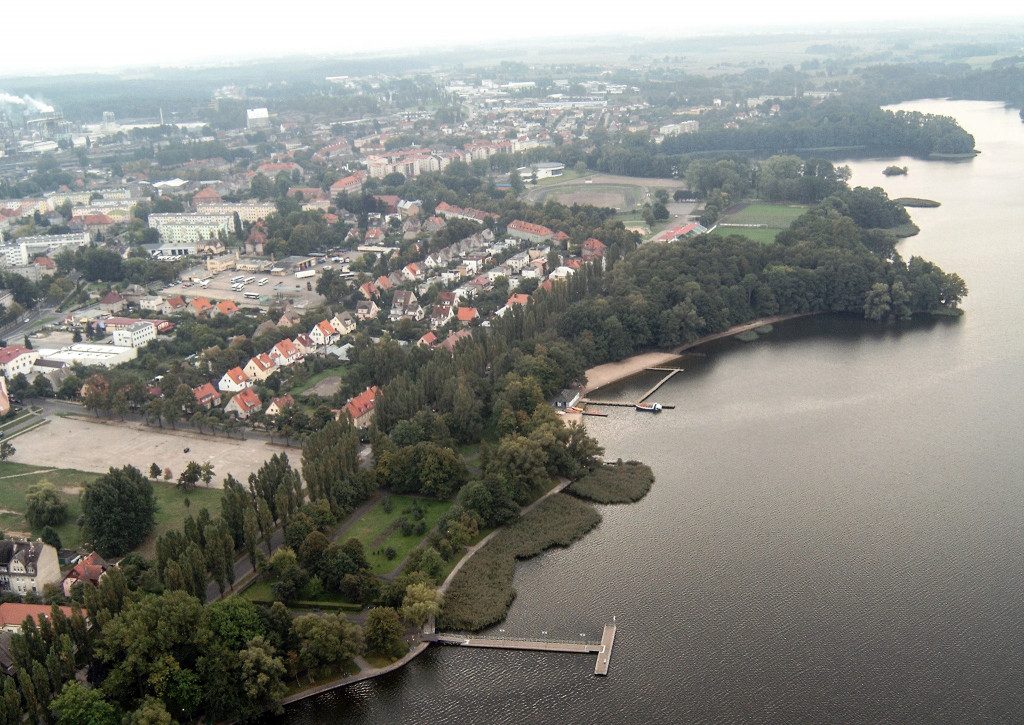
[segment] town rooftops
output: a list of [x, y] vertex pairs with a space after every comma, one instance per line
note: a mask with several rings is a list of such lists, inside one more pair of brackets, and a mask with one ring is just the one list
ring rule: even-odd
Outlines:
[[377, 386], [372, 386], [353, 398], [346, 404], [345, 409], [354, 421], [374, 409], [375, 400], [379, 390]]
[[[26, 604], [11, 602], [0, 603], [0, 627], [20, 627], [26, 618], [30, 617], [38, 624], [40, 616], [49, 619], [51, 612], [51, 605], [31, 604]], [[58, 607], [69, 619], [72, 615], [72, 609], [67, 606]]]
[[27, 348], [15, 345], [2, 348], [0, 348], [0, 365], [5, 365], [23, 354], [34, 352]]

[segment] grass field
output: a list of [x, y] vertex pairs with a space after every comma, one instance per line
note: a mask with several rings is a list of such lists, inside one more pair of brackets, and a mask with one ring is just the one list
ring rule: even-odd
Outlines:
[[[720, 219], [714, 233], [721, 236], [740, 235], [762, 244], [773, 243], [778, 232], [787, 229], [795, 219], [805, 212], [807, 206], [760, 203], [751, 203], [726, 212]], [[729, 226], [730, 224], [747, 225], [763, 225], [758, 227], [738, 226]]]
[[610, 207], [624, 211], [632, 210], [639, 203], [638, 198], [642, 193], [641, 188], [627, 185], [609, 184], [592, 184], [577, 183], [554, 187], [549, 190], [539, 192], [536, 196], [543, 200], [553, 199], [565, 205], [580, 204], [589, 204], [600, 207]]
[[[81, 544], [81, 532], [76, 522], [82, 512], [79, 500], [81, 488], [87, 483], [99, 478], [99, 474], [67, 469], [47, 469], [42, 467], [10, 462], [0, 462], [0, 527], [5, 532], [27, 533], [38, 537], [42, 531], [30, 529], [25, 518], [25, 496], [32, 485], [45, 481], [52, 483], [60, 492], [68, 511], [67, 521], [56, 529], [65, 548], [78, 548]], [[149, 556], [154, 550], [156, 538], [167, 531], [181, 527], [187, 511], [184, 503], [186, 496], [191, 504], [189, 509], [194, 515], [204, 506], [215, 516], [219, 514], [222, 490], [200, 488], [185, 494], [169, 483], [157, 482], [153, 484], [157, 504], [156, 525], [154, 532], [138, 549]]]
[[[451, 506], [451, 502], [433, 500], [400, 495], [389, 495], [393, 505], [390, 513], [384, 510], [383, 500], [370, 509], [347, 533], [345, 538], [357, 538], [362, 542], [369, 562], [374, 573], [380, 575], [391, 571], [425, 538], [425, 534], [403, 536], [401, 530], [394, 524], [398, 519], [403, 517], [412, 522], [411, 510], [414, 502], [418, 502], [424, 513], [423, 519], [427, 533], [434, 527]], [[389, 546], [396, 551], [395, 557], [389, 560], [383, 553]]]
[[322, 381], [332, 378], [343, 379], [345, 374], [345, 368], [339, 367], [337, 368], [330, 368], [322, 371], [314, 375], [308, 380], [290, 391], [293, 396], [300, 396], [306, 394], [312, 388]]

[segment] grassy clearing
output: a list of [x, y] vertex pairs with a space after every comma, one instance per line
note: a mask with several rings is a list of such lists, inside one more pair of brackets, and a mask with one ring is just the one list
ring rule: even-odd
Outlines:
[[[155, 542], [159, 536], [171, 530], [181, 528], [188, 513], [196, 516], [201, 508], [207, 508], [213, 517], [220, 515], [220, 501], [224, 491], [220, 488], [197, 488], [186, 493], [177, 488], [174, 484], [162, 482], [153, 482], [154, 495], [157, 503], [156, 524], [153, 532], [137, 550], [149, 557], [155, 553]], [[184, 506], [186, 497], [189, 502], [189, 507]]]
[[[451, 502], [402, 496], [391, 496], [393, 507], [390, 515], [383, 511], [382, 502], [377, 504], [367, 515], [379, 508], [386, 517], [378, 517], [377, 532], [373, 538], [365, 539], [357, 536], [363, 544], [372, 570], [375, 574], [380, 575], [390, 572], [410, 553], [422, 542], [425, 537], [438, 523], [441, 518], [451, 507]], [[417, 526], [417, 521], [414, 517], [414, 503], [418, 503], [418, 508], [422, 511], [423, 533], [413, 533], [408, 536], [404, 535], [401, 527], [395, 524], [401, 517]], [[385, 553], [390, 548], [395, 551], [395, 556], [389, 559]]]
[[26, 509], [25, 498], [29, 488], [37, 483], [44, 482], [52, 483], [58, 490], [67, 507], [68, 516], [65, 523], [55, 528], [65, 548], [77, 548], [81, 543], [81, 532], [76, 522], [81, 513], [78, 492], [83, 485], [97, 478], [98, 474], [67, 469], [49, 470], [43, 467], [9, 462], [0, 462], [0, 507], [3, 511], [0, 522], [5, 532], [27, 533], [34, 537], [40, 536], [43, 529], [31, 529], [24, 517]]
[[723, 215], [719, 222], [725, 223], [746, 224], [760, 224], [779, 230], [788, 228], [796, 218], [803, 214], [809, 207], [802, 205], [793, 205], [758, 203], [752, 203], [734, 212], [729, 212]]
[[758, 228], [719, 226], [714, 230], [713, 235], [724, 237], [735, 235], [745, 237], [760, 244], [766, 245], [774, 243], [776, 237], [781, 230], [770, 228]]
[[345, 375], [345, 368], [341, 367], [325, 369], [324, 370], [312, 376], [305, 382], [293, 388], [290, 392], [293, 396], [305, 395], [307, 391], [321, 381], [330, 378], [336, 378], [343, 379]]
[[601, 504], [630, 503], [638, 501], [646, 495], [654, 481], [653, 470], [648, 466], [634, 460], [619, 464], [605, 464], [586, 476], [570, 485], [567, 491], [575, 496]]
[[595, 527], [601, 520], [600, 514], [590, 505], [565, 494], [556, 494], [540, 503], [534, 510], [504, 530], [471, 558], [455, 577], [445, 596], [438, 622], [439, 630], [476, 631], [500, 621], [505, 615], [516, 594], [512, 585], [516, 560], [530, 558], [553, 546], [567, 546]]

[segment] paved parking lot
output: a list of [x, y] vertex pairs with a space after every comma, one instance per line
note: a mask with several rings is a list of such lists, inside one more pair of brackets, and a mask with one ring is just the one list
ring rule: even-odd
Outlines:
[[[234, 270], [228, 270], [217, 274], [210, 278], [205, 288], [196, 283], [180, 282], [160, 291], [162, 297], [181, 296], [186, 299], [205, 297], [217, 300], [230, 300], [240, 307], [247, 306], [282, 306], [289, 301], [298, 309], [312, 308], [324, 302], [324, 298], [315, 292], [317, 277], [305, 279], [296, 279], [293, 274], [278, 276], [272, 275], [268, 272], [242, 272]], [[255, 277], [256, 281], [248, 284], [240, 291], [232, 291], [231, 286], [231, 278], [243, 275], [249, 277]], [[258, 294], [262, 297], [269, 298], [269, 303], [244, 297], [246, 293]], [[265, 278], [267, 282], [261, 286], [258, 281]], [[307, 282], [309, 282], [312, 289], [307, 290]], [[189, 273], [199, 274], [198, 270]]]
[[70, 417], [48, 416], [49, 423], [13, 439], [16, 453], [10, 460], [23, 463], [104, 473], [110, 468], [130, 464], [146, 472], [154, 461], [162, 467], [169, 467], [175, 480], [189, 461], [212, 462], [216, 474], [212, 485], [219, 487], [229, 472], [243, 482], [275, 453], [286, 451], [293, 466], [301, 465], [301, 449], [272, 445], [261, 439], [240, 439], [202, 435], [196, 432], [154, 429], [135, 423], [125, 423]]

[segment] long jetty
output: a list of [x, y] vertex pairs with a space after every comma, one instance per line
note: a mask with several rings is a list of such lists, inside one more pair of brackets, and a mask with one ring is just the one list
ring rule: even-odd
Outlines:
[[506, 649], [510, 650], [594, 654], [598, 655], [594, 675], [607, 675], [611, 653], [616, 631], [616, 625], [605, 625], [601, 642], [540, 640], [525, 640], [510, 638], [471, 637], [457, 634], [434, 634], [425, 639], [440, 644], [476, 648]]
[[[657, 390], [676, 374], [683, 370], [680, 368], [674, 368], [657, 383], [641, 396], [637, 402], [640, 403], [644, 402], [647, 398], [654, 394]], [[657, 370], [666, 370], [663, 368], [658, 368]], [[655, 367], [650, 369], [655, 370]]]
[[[629, 402], [596, 400], [588, 398], [580, 398], [580, 405], [595, 405], [613, 407], [621, 407], [632, 408], [648, 399], [652, 395], [671, 378], [678, 373], [683, 372], [684, 368], [654, 367], [650, 367], [645, 370], [652, 371], [665, 372], [667, 374], [648, 390], [635, 402]], [[662, 409], [671, 410], [676, 406], [669, 404], [662, 404]]]

